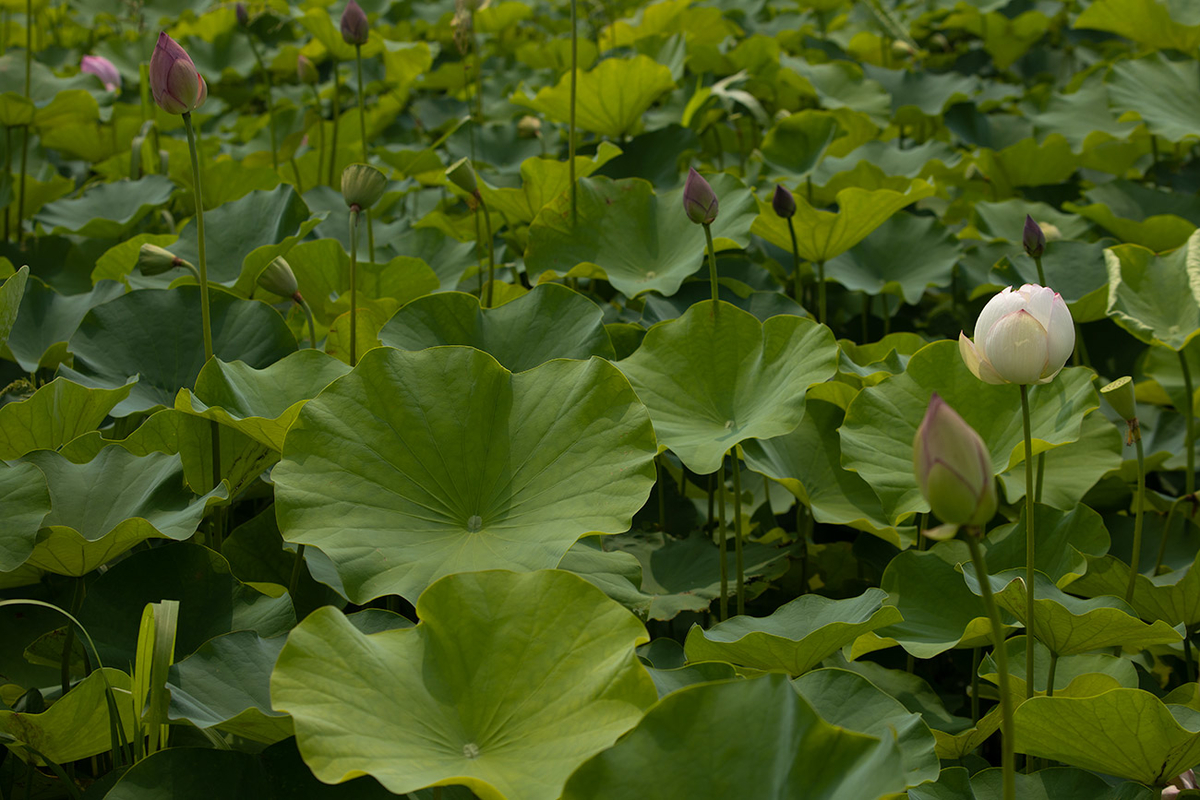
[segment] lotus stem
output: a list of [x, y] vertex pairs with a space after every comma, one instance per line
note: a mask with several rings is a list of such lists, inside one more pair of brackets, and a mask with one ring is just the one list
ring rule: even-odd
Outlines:
[[576, 134], [576, 105], [578, 60], [577, 45], [577, 17], [576, 0], [570, 0], [571, 77], [570, 82], [568, 158], [570, 189], [570, 202], [573, 227], [577, 222], [577, 192], [575, 158]]
[[484, 222], [485, 246], [488, 262], [488, 283], [486, 289], [486, 308], [493, 308], [494, 261], [494, 243], [489, 211], [478, 190], [475, 197]]
[[[7, 185], [12, 186], [12, 180], [11, 156], [12, 148], [12, 126], [5, 126], [5, 138], [6, 142], [5, 149], [6, 159], [5, 168]], [[8, 242], [11, 235], [11, 216], [7, 208], [4, 212], [4, 241]]]
[[[1143, 446], [1136, 418], [1129, 423], [1130, 433], [1135, 443], [1138, 473], [1138, 485], [1135, 515], [1134, 537], [1129, 577], [1125, 595], [1125, 601], [1131, 604], [1135, 590], [1136, 578], [1139, 573], [1140, 552], [1142, 541], [1145, 492], [1145, 470]], [[1164, 529], [1163, 538], [1164, 544], [1166, 539], [1166, 532]]]
[[972, 722], [977, 725], [980, 719], [979, 686], [979, 680], [978, 673], [981, 662], [982, 650], [980, 647], [973, 647], [972, 652], [971, 695], [970, 700], [971, 708]]
[[247, 31], [247, 38], [257, 64], [264, 77], [267, 89], [266, 98], [273, 170], [279, 171], [277, 140], [273, 101], [272, 82], [270, 74], [265, 65], [255, 42], [253, 34]]
[[802, 302], [802, 288], [800, 270], [799, 272], [800, 262], [797, 240], [795, 232], [793, 219], [787, 216], [787, 222], [791, 240], [793, 260], [793, 299], [798, 302]]
[[289, 596], [294, 604], [304, 559], [305, 544], [298, 544], [295, 554], [288, 588]]
[[350, 255], [350, 338], [349, 364], [352, 368], [356, 366], [357, 359], [356, 354], [357, 300], [356, 281], [357, 259], [358, 223], [360, 211], [357, 206], [352, 206], [350, 212], [349, 228], [351, 248]]
[[[23, 129], [20, 178], [17, 217], [17, 245], [22, 246], [24, 233], [23, 222], [26, 185], [27, 158], [29, 142], [29, 125], [23, 125]], [[28, 102], [31, 98], [32, 36], [35, 23], [33, 13], [32, 0], [26, 0], [26, 37], [24, 87], [24, 97]]]
[[1041, 502], [1042, 498], [1044, 481], [1045, 453], [1039, 453], [1037, 457], [1036, 479], [1035, 484], [1035, 502]]
[[733, 471], [735, 544], [736, 594], [737, 615], [745, 615], [744, 567], [743, 544], [742, 539], [743, 533], [741, 511], [741, 471], [736, 445], [730, 452]]
[[[1051, 651], [1047, 682], [1047, 697], [1052, 697], [1054, 692], [1054, 684], [1057, 665], [1059, 657], [1056, 652]], [[1032, 638], [1027, 637], [1027, 647], [1032, 649], [1033, 643]]]
[[1184, 500], [1188, 498], [1188, 495], [1182, 495], [1174, 500], [1170, 506], [1166, 521], [1164, 525], [1161, 539], [1152, 576], [1157, 576], [1160, 572], [1164, 558], [1170, 527], [1179, 504]]
[[661, 456], [655, 458], [657, 486], [658, 509], [660, 530], [666, 531], [666, 508], [664, 488], [665, 484], [665, 472], [661, 460]]
[[825, 266], [824, 261], [817, 261], [818, 299], [818, 322], [822, 324], [827, 324], [827, 314], [825, 276]]
[[717, 266], [715, 256], [715, 251], [709, 223], [703, 223], [703, 228], [706, 236], [707, 252], [710, 270], [710, 278], [712, 298], [714, 305], [714, 317], [717, 312], [717, 308], [719, 304], [719, 288]]
[[1178, 350], [1178, 354], [1185, 385], [1186, 396], [1184, 410], [1186, 425], [1185, 443], [1186, 447], [1186, 459], [1185, 492], [1188, 496], [1195, 492], [1195, 438], [1193, 398], [1193, 384], [1187, 360], [1183, 350]]
[[[1028, 616], [1031, 621], [1034, 611], [1035, 533], [1035, 502], [1033, 482], [1033, 470], [1031, 420], [1027, 385], [1020, 384], [1024, 437], [1026, 494], [1026, 584]], [[1026, 651], [1026, 698], [1032, 697], [1034, 673], [1034, 649], [1031, 641]], [[1029, 636], [1032, 640], [1032, 630]]]
[[[365, 107], [362, 66], [361, 45], [355, 45], [357, 77], [357, 93], [363, 163], [369, 163], [366, 125], [365, 118]], [[368, 254], [370, 263], [375, 264], [375, 254], [372, 217], [369, 210], [363, 210], [366, 220], [368, 247]]]
[[719, 620], [724, 621], [728, 616], [728, 571], [726, 555], [727, 551], [727, 537], [725, 513], [725, 494], [724, 457], [722, 457], [721, 465], [716, 475], [718, 503], [719, 558], [720, 562], [720, 587]]
[[316, 182], [319, 185], [324, 174], [324, 152], [325, 148], [324, 125], [324, 120], [320, 98], [315, 86], [311, 86], [315, 109], [318, 119], [318, 166]]
[[312, 349], [316, 349], [317, 345], [317, 341], [315, 329], [314, 317], [311, 308], [307, 302], [303, 299], [298, 303], [306, 316], [310, 337], [310, 345]]
[[1033, 258], [1037, 270], [1040, 286], [1047, 286], [1044, 270], [1042, 264], [1042, 260], [1041, 256], [1036, 256]]
[[1195, 664], [1191, 647], [1190, 637], [1192, 630], [1185, 625], [1185, 632], [1183, 642], [1183, 646], [1185, 658], [1186, 676], [1187, 682], [1191, 683], [1196, 680], [1196, 675]]
[[339, 95], [340, 91], [339, 72], [339, 66], [335, 57], [332, 62], [332, 69], [334, 85], [334, 89], [331, 101], [332, 123], [332, 133], [328, 185], [336, 190], [335, 176], [337, 157], [336, 155], [340, 107]]
[[[995, 660], [997, 665], [1001, 708], [1001, 733], [1003, 784], [1003, 800], [1015, 800], [1015, 766], [1013, 732], [1013, 711], [1003, 630], [979, 542], [982, 534], [978, 529], [970, 529], [965, 536], [975, 569], [992, 632]], [[1033, 641], [1031, 636], [1027, 642], [1027, 653], [1033, 653]], [[1027, 694], [1032, 690], [1032, 675], [1028, 675]]]

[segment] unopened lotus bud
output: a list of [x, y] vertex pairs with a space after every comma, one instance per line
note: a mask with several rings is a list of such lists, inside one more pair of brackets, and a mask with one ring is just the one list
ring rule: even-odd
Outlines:
[[152, 95], [156, 103], [165, 111], [172, 114], [188, 114], [202, 105], [208, 95], [204, 79], [199, 74], [193, 62], [184, 49], [164, 32], [160, 32], [149, 66], [149, 78]]
[[467, 193], [473, 195], [477, 194], [478, 189], [476, 176], [468, 158], [463, 157], [446, 169], [446, 175], [450, 182]]
[[352, 163], [345, 168], [342, 175], [342, 193], [345, 201], [350, 208], [357, 211], [368, 209], [380, 199], [386, 188], [387, 178], [381, 171], [369, 165], [361, 163]]
[[896, 40], [892, 42], [891, 50], [893, 57], [899, 59], [909, 58], [914, 52], [913, 48], [906, 41], [900, 40]]
[[542, 124], [540, 119], [531, 115], [527, 115], [522, 117], [518, 120], [517, 127], [519, 137], [524, 138], [536, 138], [541, 135], [541, 130]]
[[118, 91], [123, 83], [119, 72], [114, 64], [104, 57], [89, 55], [85, 55], [81, 60], [80, 68], [81, 72], [96, 75], [103, 83], [107, 91], [112, 92]]
[[282, 257], [276, 257], [270, 262], [259, 276], [257, 282], [260, 287], [273, 294], [283, 297], [288, 297], [299, 303], [302, 299], [298, 290], [298, 285], [293, 271], [287, 261]]
[[776, 185], [772, 201], [772, 206], [776, 214], [782, 218], [789, 218], [793, 217], [796, 211], [796, 204], [793, 195], [781, 184]]
[[948, 38], [943, 34], [939, 32], [932, 35], [929, 40], [929, 48], [944, 52], [950, 50], [950, 44]]
[[240, 26], [245, 27], [249, 25], [249, 18], [247, 9], [244, 3], [237, 3], [236, 5], [235, 12], [237, 21]]
[[1044, 253], [1046, 238], [1042, 230], [1031, 216], [1027, 215], [1025, 222], [1023, 233], [1023, 245], [1026, 252], [1031, 258], [1040, 258]]
[[942, 522], [954, 525], [982, 526], [994, 516], [997, 506], [995, 483], [989, 452], [982, 440], [970, 425], [934, 392], [914, 440], [914, 471], [921, 493], [929, 503], [932, 511]]
[[297, 75], [300, 82], [309, 85], [316, 85], [319, 81], [319, 75], [316, 67], [311, 60], [302, 54], [297, 56]]
[[718, 200], [710, 184], [693, 168], [689, 168], [689, 173], [685, 183], [683, 194], [683, 202], [686, 214], [694, 224], [709, 224], [715, 220], [718, 214], [719, 206]]
[[151, 276], [161, 274], [175, 267], [183, 267], [191, 269], [193, 265], [160, 246], [145, 243], [140, 246], [137, 262], [137, 266], [142, 275]]
[[340, 22], [340, 29], [343, 40], [350, 45], [360, 46], [367, 43], [369, 36], [369, 22], [366, 14], [355, 0], [349, 0], [343, 12]]

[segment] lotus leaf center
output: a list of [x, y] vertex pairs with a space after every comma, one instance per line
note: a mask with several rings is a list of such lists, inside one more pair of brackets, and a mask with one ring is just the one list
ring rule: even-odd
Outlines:
[[480, 750], [477, 744], [473, 743], [468, 743], [463, 745], [463, 754], [465, 758], [472, 760], [478, 758], [480, 754]]
[[483, 521], [480, 515], [472, 515], [467, 522], [468, 532], [477, 532], [481, 530]]

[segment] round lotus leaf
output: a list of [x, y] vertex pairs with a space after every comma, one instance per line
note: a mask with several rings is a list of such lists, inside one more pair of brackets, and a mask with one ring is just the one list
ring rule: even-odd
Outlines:
[[[742, 797], [771, 800], [874, 800], [904, 789], [905, 781], [898, 748], [891, 737], [885, 741], [828, 724], [790, 685], [784, 675], [768, 675], [756, 679], [693, 685], [668, 695], [648, 712], [638, 726], [613, 747], [589, 760], [570, 777], [562, 800], [611, 800], [615, 798], [653, 798], [657, 800], [687, 800]], [[702, 758], [680, 758], [680, 753], [703, 754]]]
[[16, 569], [26, 562], [33, 551], [42, 522], [51, 509], [51, 499], [45, 475], [33, 464], [18, 463], [11, 466], [0, 466], [0, 518], [5, 522], [0, 528], [0, 572], [8, 572]]
[[474, 347], [490, 354], [511, 372], [521, 372], [555, 358], [586, 359], [593, 355], [611, 359], [616, 355], [603, 322], [603, 312], [593, 301], [561, 285], [548, 283], [539, 285], [516, 299], [494, 308], [484, 309], [473, 295], [454, 292], [433, 294], [410, 302], [394, 315], [378, 333], [383, 345], [414, 351], [442, 345], [460, 345]]
[[[106, 667], [102, 676], [99, 670], [72, 686], [70, 691], [43, 712], [35, 714], [19, 713], [0, 707], [0, 733], [15, 740], [6, 743], [16, 746], [29, 745], [50, 761], [61, 764], [109, 752], [115, 727], [110, 725], [109, 708], [106, 701], [106, 690], [109, 685], [118, 690], [129, 690], [131, 680], [124, 672]], [[117, 701], [118, 713], [126, 740], [132, 739], [135, 722], [130, 704]]]
[[420, 623], [415, 628], [364, 635], [332, 606], [315, 611], [290, 633], [270, 681], [274, 708], [292, 714], [301, 755], [317, 777], [331, 784], [369, 773], [393, 793], [402, 794], [433, 785], [467, 784], [482, 800], [555, 800], [573, 769], [633, 726], [657, 697], [652, 680], [633, 652], [649, 636], [635, 617], [582, 578], [555, 569], [521, 574], [498, 570], [450, 575], [429, 587], [415, 604]]
[[0, 406], [0, 459], [7, 460], [14, 459], [39, 449], [56, 450], [80, 435], [93, 431], [101, 425], [113, 407], [128, 396], [132, 384], [112, 389], [90, 389], [60, 377], [39, 388], [29, 399]]
[[0, 287], [0, 344], [6, 343], [16, 320], [23, 298], [29, 275], [29, 266], [24, 266], [8, 277]]
[[701, 474], [715, 472], [726, 452], [745, 439], [779, 437], [795, 429], [804, 414], [804, 396], [809, 386], [829, 379], [837, 372], [837, 344], [829, 329], [808, 319], [791, 316], [775, 316], [761, 323], [751, 314], [726, 303], [707, 301], [692, 306], [682, 317], [656, 325], [648, 331], [639, 350], [619, 364], [650, 411], [659, 441], [674, 452], [689, 469]]
[[89, 293], [63, 295], [36, 277], [25, 285], [15, 324], [12, 325], [7, 344], [14, 358], [24, 371], [32, 373], [40, 367], [52, 369], [65, 360], [69, 362], [67, 345], [90, 309], [119, 297], [125, 293], [125, 287], [114, 281], [99, 281]]
[[[75, 371], [63, 373], [88, 385], [115, 387], [125, 385], [133, 375], [141, 376], [128, 397], [109, 413], [119, 417], [161, 406], [172, 407], [177, 390], [193, 386], [205, 362], [199, 286], [182, 286], [168, 290], [146, 290], [131, 292], [91, 310], [70, 340], [70, 349], [76, 354]], [[221, 290], [209, 290], [213, 355], [225, 362], [242, 361], [252, 368], [264, 368], [296, 350], [296, 340], [277, 311], [264, 303], [239, 299]]]
[[437, 578], [456, 572], [492, 568], [530, 570], [554, 567], [577, 539], [589, 533], [619, 533], [628, 530], [632, 516], [645, 502], [654, 479], [655, 441], [648, 413], [620, 372], [608, 362], [555, 360], [523, 373], [511, 374], [486, 353], [466, 347], [441, 347], [417, 352], [380, 348], [368, 352], [354, 369], [304, 406], [285, 439], [282, 462], [273, 470], [277, 516], [285, 540], [318, 547], [334, 561], [349, 598], [358, 604], [391, 593], [414, 599]]
[[1160, 256], [1146, 248], [1131, 244], [1121, 245], [1104, 250], [1109, 279], [1108, 315], [1132, 335], [1146, 343], [1164, 345], [1176, 351], [1182, 350], [1200, 331], [1200, 261], [1196, 258], [1200, 250], [1200, 231], [1191, 235], [1185, 246]]

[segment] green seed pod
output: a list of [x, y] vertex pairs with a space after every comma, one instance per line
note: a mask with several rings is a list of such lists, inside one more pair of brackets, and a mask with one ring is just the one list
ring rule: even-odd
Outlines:
[[297, 280], [288, 262], [282, 257], [276, 257], [267, 265], [259, 276], [257, 282], [260, 287], [273, 294], [295, 300], [299, 294]]
[[137, 266], [142, 275], [151, 276], [164, 273], [175, 267], [181, 267], [192, 268], [190, 264], [162, 247], [147, 243], [140, 246], [137, 262]]
[[1134, 386], [1131, 377], [1125, 376], [1118, 379], [1101, 388], [1100, 393], [1118, 414], [1127, 421], [1137, 418]]
[[342, 175], [342, 193], [346, 203], [352, 209], [363, 211], [374, 205], [381, 197], [386, 189], [387, 179], [383, 172], [369, 165], [361, 163], [352, 163], [345, 168]]
[[467, 193], [474, 195], [478, 190], [476, 176], [468, 158], [463, 157], [446, 169], [446, 175], [450, 182]]

